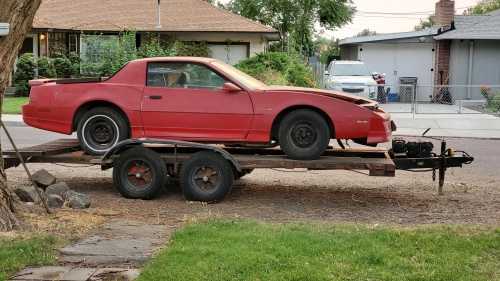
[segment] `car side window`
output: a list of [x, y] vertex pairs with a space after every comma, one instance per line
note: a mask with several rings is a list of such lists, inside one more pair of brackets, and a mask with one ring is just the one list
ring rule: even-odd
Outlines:
[[191, 63], [173, 62], [156, 62], [148, 64], [147, 79], [147, 86], [151, 87], [172, 88], [180, 88], [203, 89], [214, 90], [221, 89], [226, 81], [225, 79], [209, 68], [203, 65]]

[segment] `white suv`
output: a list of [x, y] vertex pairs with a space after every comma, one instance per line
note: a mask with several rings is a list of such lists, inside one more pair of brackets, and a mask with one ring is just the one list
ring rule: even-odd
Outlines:
[[325, 73], [325, 85], [326, 89], [345, 92], [366, 98], [372, 99], [376, 99], [377, 83], [374, 79], [372, 74], [368, 70], [364, 63], [359, 61], [332, 61]]

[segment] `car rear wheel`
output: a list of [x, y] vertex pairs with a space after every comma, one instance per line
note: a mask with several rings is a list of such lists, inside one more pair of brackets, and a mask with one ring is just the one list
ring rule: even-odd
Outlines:
[[129, 136], [129, 130], [128, 125], [124, 117], [120, 113], [113, 109], [105, 107], [97, 107], [84, 113], [80, 119], [78, 124], [77, 133], [82, 149], [89, 154], [94, 155], [103, 155], [105, 153], [119, 142], [128, 138]]
[[318, 159], [324, 152], [328, 146], [330, 138], [330, 129], [326, 120], [319, 114], [311, 110], [306, 109], [302, 109], [291, 112], [284, 117], [280, 124], [279, 135], [279, 141], [281, 148], [285, 153], [289, 157], [296, 160], [311, 160]]

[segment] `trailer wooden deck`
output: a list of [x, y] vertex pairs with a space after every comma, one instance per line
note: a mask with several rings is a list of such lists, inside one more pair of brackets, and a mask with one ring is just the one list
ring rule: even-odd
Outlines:
[[[225, 147], [219, 146], [229, 153], [238, 162], [242, 169], [276, 168], [289, 169], [329, 170], [359, 170], [368, 171], [370, 176], [395, 177], [396, 165], [389, 155], [387, 149], [377, 148], [366, 148], [330, 149], [318, 160], [301, 161], [289, 159], [278, 149], [244, 148]], [[60, 139], [48, 143], [19, 149], [20, 154], [27, 163], [53, 163], [76, 164], [103, 164], [101, 157], [88, 155], [81, 150], [77, 139]], [[143, 145], [157, 151], [167, 164], [178, 164], [189, 158], [195, 152], [200, 149], [187, 147], [177, 147], [173, 145], [163, 145], [145, 144]], [[4, 165], [6, 169], [18, 166], [20, 163], [14, 150], [3, 151]], [[105, 161], [113, 161], [112, 158]]]

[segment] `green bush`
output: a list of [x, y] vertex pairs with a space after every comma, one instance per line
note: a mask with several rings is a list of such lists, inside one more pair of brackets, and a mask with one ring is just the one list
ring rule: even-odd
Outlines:
[[496, 94], [489, 102], [489, 108], [495, 112], [500, 112], [500, 94]]
[[20, 56], [17, 62], [16, 68], [16, 72], [14, 74], [13, 81], [16, 88], [16, 94], [18, 95], [25, 96], [29, 94], [29, 80], [35, 79], [36, 60], [32, 54], [27, 53]]
[[56, 71], [53, 64], [51, 59], [47, 57], [41, 57], [37, 59], [38, 73], [39, 78], [56, 78]]
[[316, 85], [313, 76], [312, 70], [297, 56], [279, 52], [271, 52], [269, 53], [262, 53], [239, 63], [236, 67], [254, 77], [268, 84], [274, 85], [276, 84], [306, 87], [315, 87]]

